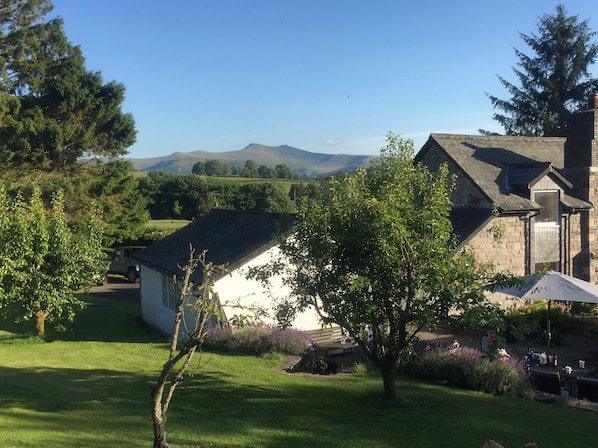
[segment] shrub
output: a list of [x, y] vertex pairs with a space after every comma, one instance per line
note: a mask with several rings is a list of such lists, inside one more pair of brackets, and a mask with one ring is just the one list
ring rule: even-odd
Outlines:
[[406, 366], [406, 371], [411, 375], [416, 376], [425, 380], [441, 382], [450, 386], [489, 393], [496, 395], [517, 396], [529, 396], [531, 387], [525, 373], [523, 363], [517, 363], [509, 358], [492, 360], [485, 356], [478, 350], [466, 347], [442, 345], [428, 345], [424, 344], [415, 349], [414, 355]]
[[[512, 309], [506, 315], [506, 334], [508, 339], [522, 341], [539, 336], [544, 338], [547, 321], [547, 301], [543, 300], [536, 300], [525, 306]], [[571, 330], [571, 317], [563, 303], [556, 302], [551, 304], [550, 316], [551, 322], [551, 326], [552, 342], [558, 344], [562, 336]]]
[[447, 322], [451, 327], [465, 333], [475, 333], [485, 329], [492, 329], [498, 332], [503, 332], [505, 325], [505, 312], [496, 306], [489, 304], [487, 305], [470, 307], [459, 314], [455, 314], [448, 317]]
[[260, 355], [267, 353], [277, 352], [289, 355], [301, 355], [313, 341], [309, 335], [305, 332], [290, 328], [282, 329], [276, 326], [258, 325], [253, 325], [236, 328], [213, 328], [209, 330], [204, 341], [203, 348], [224, 352], [241, 354]]

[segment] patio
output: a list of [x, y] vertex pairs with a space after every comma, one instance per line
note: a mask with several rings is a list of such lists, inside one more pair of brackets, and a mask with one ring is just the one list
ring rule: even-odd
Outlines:
[[[596, 338], [591, 336], [576, 336], [568, 335], [563, 337], [559, 345], [553, 344], [551, 355], [557, 355], [557, 361], [556, 366], [533, 361], [529, 367], [536, 369], [554, 373], [558, 372], [562, 385], [568, 388], [570, 406], [598, 411], [598, 402], [588, 402], [588, 400], [580, 400], [576, 399], [577, 391], [576, 377], [582, 377], [596, 379], [598, 374], [598, 344]], [[461, 345], [482, 350], [482, 335], [460, 334], [448, 329], [443, 329], [436, 332], [423, 331], [419, 334], [420, 339], [443, 344], [450, 344], [456, 341]], [[530, 351], [537, 353], [543, 353], [546, 349], [546, 343], [539, 339], [527, 342], [507, 342], [505, 349], [512, 359], [525, 363]], [[536, 398], [541, 401], [550, 402], [556, 402], [556, 395], [539, 392]], [[579, 360], [584, 361], [584, 369], [579, 368]], [[571, 367], [571, 373], [567, 373], [566, 367]]]

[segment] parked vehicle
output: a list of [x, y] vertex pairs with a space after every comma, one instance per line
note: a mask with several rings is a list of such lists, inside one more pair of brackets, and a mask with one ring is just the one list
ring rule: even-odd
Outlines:
[[135, 253], [145, 248], [145, 246], [117, 246], [112, 254], [110, 266], [108, 274], [116, 274], [125, 276], [129, 282], [133, 283], [140, 278], [140, 269], [139, 265], [133, 257]]

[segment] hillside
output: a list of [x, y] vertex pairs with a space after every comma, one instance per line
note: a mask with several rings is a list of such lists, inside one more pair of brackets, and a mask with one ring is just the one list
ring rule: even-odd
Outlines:
[[215, 159], [232, 166], [244, 166], [247, 160], [253, 160], [258, 166], [263, 165], [274, 167], [279, 164], [286, 164], [295, 172], [301, 175], [314, 176], [328, 175], [340, 171], [349, 171], [358, 165], [369, 165], [374, 156], [313, 153], [286, 145], [274, 147], [257, 144], [251, 144], [241, 150], [224, 152], [195, 151], [186, 153], [176, 152], [167, 156], [150, 158], [129, 158], [135, 168], [139, 171], [146, 172], [159, 170], [184, 174], [190, 173], [194, 164], [200, 161]]

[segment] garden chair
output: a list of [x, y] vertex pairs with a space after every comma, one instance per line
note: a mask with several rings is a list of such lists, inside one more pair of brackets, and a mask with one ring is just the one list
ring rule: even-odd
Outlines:
[[530, 373], [532, 376], [534, 383], [536, 387], [536, 390], [554, 395], [561, 395], [563, 391], [561, 387], [561, 380], [560, 375], [558, 371], [549, 371], [545, 370], [531, 369]]
[[598, 402], [598, 379], [589, 378], [585, 377], [577, 377], [577, 398], [581, 400], [582, 399], [586, 399], [592, 401]]

